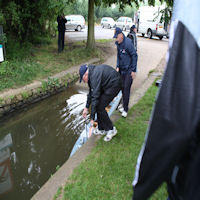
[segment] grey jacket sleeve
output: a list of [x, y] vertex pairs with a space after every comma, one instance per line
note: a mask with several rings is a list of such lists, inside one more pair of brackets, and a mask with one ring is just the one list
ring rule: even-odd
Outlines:
[[133, 42], [128, 43], [127, 47], [129, 48], [127, 48], [129, 53], [131, 57], [132, 62], [131, 63], [131, 70], [132, 72], [136, 72], [137, 70], [137, 54], [135, 49], [132, 43]]

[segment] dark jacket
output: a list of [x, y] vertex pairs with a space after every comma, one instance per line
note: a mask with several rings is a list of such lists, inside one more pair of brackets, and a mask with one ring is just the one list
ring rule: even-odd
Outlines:
[[134, 47], [137, 53], [137, 38], [136, 33], [132, 30], [128, 33], [127, 37], [131, 39]]
[[87, 101], [86, 108], [90, 108], [89, 107], [91, 103], [91, 119], [93, 119], [94, 121], [96, 111], [96, 107], [99, 101], [100, 96], [104, 93], [105, 94], [111, 94], [113, 90], [117, 87], [121, 87], [121, 83], [120, 74], [113, 68], [107, 65], [101, 65], [93, 66], [95, 65], [91, 65], [89, 66], [88, 67], [89, 72], [88, 79], [89, 93], [87, 97]]
[[121, 44], [115, 43], [117, 46], [117, 67], [118, 69], [119, 67], [120, 73], [135, 72], [137, 71], [137, 55], [136, 51], [133, 46], [131, 39], [128, 38], [124, 36], [123, 42]]
[[147, 200], [155, 190], [164, 182], [168, 182], [169, 200], [200, 200], [200, 194], [200, 114], [200, 50], [197, 43], [189, 29], [179, 20], [174, 31], [173, 42], [171, 45], [169, 52], [169, 56], [167, 65], [159, 93], [158, 93], [155, 106], [153, 110], [152, 116], [143, 147], [139, 156], [137, 165], [135, 178], [133, 183], [134, 187], [134, 193], [133, 200]]
[[60, 16], [58, 16], [57, 19], [58, 27], [58, 31], [61, 32], [65, 32], [65, 23], [67, 23], [67, 21], [64, 17]]

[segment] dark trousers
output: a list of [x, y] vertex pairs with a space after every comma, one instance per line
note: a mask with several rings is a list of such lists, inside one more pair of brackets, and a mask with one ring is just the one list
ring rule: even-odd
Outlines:
[[131, 74], [131, 72], [129, 72], [127, 73], [121, 74], [122, 86], [122, 93], [123, 107], [126, 112], [128, 112], [128, 107], [130, 95], [130, 91], [133, 80]]
[[120, 84], [119, 86], [111, 88], [105, 92], [100, 96], [100, 99], [97, 108], [97, 113], [98, 129], [101, 130], [106, 130], [104, 131], [112, 130], [113, 128], [113, 124], [108, 115], [107, 111], [105, 109], [114, 98], [118, 94], [121, 89]]
[[63, 31], [59, 31], [58, 36], [58, 52], [62, 52], [64, 48], [64, 44], [65, 32]]

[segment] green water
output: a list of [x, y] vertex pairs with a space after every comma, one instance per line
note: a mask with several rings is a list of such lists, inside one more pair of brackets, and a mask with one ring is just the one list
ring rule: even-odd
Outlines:
[[81, 115], [83, 109], [85, 105], [86, 97], [86, 91], [80, 91], [75, 85], [65, 91], [40, 102], [30, 106], [25, 109], [11, 115], [0, 121], [0, 199], [7, 200], [26, 200], [31, 198], [50, 177], [50, 176], [56, 172], [56, 168], [64, 163], [68, 158], [75, 142], [81, 132], [84, 128], [85, 123]]

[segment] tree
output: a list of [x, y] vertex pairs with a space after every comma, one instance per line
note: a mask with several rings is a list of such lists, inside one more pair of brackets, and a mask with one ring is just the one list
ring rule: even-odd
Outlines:
[[[100, 6], [101, 4], [101, 3], [106, 6], [110, 6], [113, 4], [118, 4], [120, 9], [122, 10], [124, 9], [126, 5], [130, 5], [131, 7], [134, 3], [138, 8], [140, 2], [143, 2], [143, 0], [100, 0], [102, 1], [96, 0], [88, 0], [89, 7], [88, 8], [88, 33], [87, 44], [87, 48], [92, 49], [95, 47], [94, 29], [94, 3], [96, 6]], [[173, 5], [173, 0], [160, 0], [161, 3], [163, 3], [165, 2], [168, 8], [165, 9], [165, 11], [162, 11], [166, 14], [165, 15], [166, 18], [168, 11], [169, 13]], [[148, 0], [148, 4], [154, 6], [156, 2], [156, 0]]]
[[8, 0], [4, 1], [0, 1], [0, 24], [3, 24], [5, 32], [11, 37], [16, 38], [21, 42], [27, 41], [27, 40], [34, 43], [35, 38], [40, 37], [44, 35], [48, 35], [49, 27], [55, 24], [56, 16], [63, 11], [64, 7], [64, 0], [60, 1], [54, 0], [36, 0], [38, 1], [32, 0]]
[[93, 49], [95, 48], [95, 44], [94, 29], [94, 1], [96, 0], [88, 0], [88, 29], [87, 44], [87, 48], [89, 49]]

